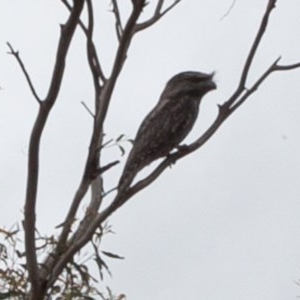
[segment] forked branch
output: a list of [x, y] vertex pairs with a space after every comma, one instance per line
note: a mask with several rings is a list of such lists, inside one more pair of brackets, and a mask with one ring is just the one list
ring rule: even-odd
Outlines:
[[236, 90], [225, 104], [229, 107], [232, 105], [241, 94], [244, 91], [249, 72], [255, 55], [261, 42], [263, 36], [266, 30], [269, 20], [270, 15], [275, 6], [277, 0], [269, 0], [268, 4], [260, 24], [258, 31], [256, 35], [253, 43], [251, 47], [248, 55], [245, 61], [245, 63], [242, 72], [238, 86]]
[[[91, 38], [91, 34], [92, 30], [90, 28], [93, 28], [93, 12], [92, 3], [91, 1], [87, 1], [88, 11], [88, 16], [89, 22], [90, 24], [88, 29], [81, 20], [79, 20], [79, 24], [81, 28], [87, 37], [87, 40], [89, 44], [90, 50], [89, 50], [93, 59], [93, 64], [94, 64], [100, 79], [101, 79], [104, 83], [106, 79], [99, 60], [94, 42]], [[72, 6], [69, 4], [67, 0], [61, 0], [62, 2], [67, 8], [70, 12], [72, 10]]]
[[163, 10], [164, 0], [158, 0], [156, 7], [153, 14], [151, 18], [146, 21], [142, 22], [143, 23], [136, 24], [135, 28], [135, 32], [137, 32], [145, 29], [151, 26], [159, 20], [179, 3], [182, 0], [174, 0], [174, 2], [164, 9]]
[[37, 258], [36, 239], [35, 241], [36, 219], [35, 221], [38, 182], [39, 174], [39, 155], [41, 138], [47, 120], [51, 110], [55, 102], [59, 92], [65, 67], [65, 62], [69, 47], [83, 7], [84, 0], [75, 0], [73, 9], [66, 23], [62, 28], [61, 34], [56, 55], [56, 59], [48, 92], [44, 101], [40, 100], [34, 89], [29, 76], [22, 62], [17, 54], [9, 44], [12, 53], [18, 61], [36, 99], [40, 104], [39, 111], [34, 124], [30, 137], [28, 157], [27, 180], [27, 187], [26, 191], [24, 229], [25, 227], [25, 243], [27, 268], [29, 275], [29, 279], [31, 286], [30, 300], [43, 299], [43, 282], [41, 281]]

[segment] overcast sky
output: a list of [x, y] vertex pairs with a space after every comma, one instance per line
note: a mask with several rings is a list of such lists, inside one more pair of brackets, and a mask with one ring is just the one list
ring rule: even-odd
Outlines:
[[[108, 220], [116, 234], [108, 235], [104, 238], [103, 249], [126, 257], [123, 261], [107, 260], [114, 277], [106, 276], [103, 288], [107, 285], [116, 293], [125, 293], [128, 300], [180, 300], [184, 299], [235, 300], [291, 300], [300, 295], [300, 287], [295, 283], [300, 277], [300, 154], [300, 70], [272, 74], [259, 90], [237, 111], [228, 120], [202, 149], [178, 162], [148, 188], [137, 195]], [[124, 133], [129, 138], [133, 138], [142, 119], [155, 104], [167, 80], [176, 73], [187, 70], [210, 72], [216, 71], [217, 90], [205, 96], [197, 124], [185, 142], [193, 141], [211, 123], [217, 112], [217, 105], [222, 103], [234, 92], [241, 70], [268, 0], [238, 0], [226, 16], [233, 0], [183, 0], [179, 5], [154, 26], [138, 34], [132, 43], [125, 66], [113, 96], [105, 128], [108, 139]], [[0, 225], [9, 226], [22, 219], [29, 135], [38, 106], [30, 93], [20, 69], [12, 56], [7, 55], [7, 40], [20, 52], [41, 97], [46, 95], [52, 70], [60, 23], [66, 20], [67, 12], [59, 0], [0, 0], [0, 133], [0, 196], [1, 202]], [[53, 227], [62, 221], [80, 178], [86, 156], [92, 119], [79, 102], [84, 101], [93, 108], [92, 82], [87, 68], [84, 37], [78, 29], [67, 62], [67, 68], [59, 98], [49, 120], [42, 140], [41, 159], [41, 172], [38, 203], [38, 226], [42, 232], [51, 234]], [[267, 32], [258, 52], [248, 82], [248, 86], [280, 55], [282, 65], [300, 62], [300, 2], [296, 0], [278, 0], [277, 8], [273, 11]], [[109, 1], [104, 1], [95, 11], [98, 24], [96, 29], [97, 45], [105, 71], [109, 72], [116, 45], [113, 16], [109, 11]], [[110, 189], [116, 185], [126, 157], [121, 157], [122, 164], [106, 174], [105, 188]], [[120, 159], [120, 152], [115, 147], [105, 150], [105, 161]], [[126, 151], [130, 149], [130, 144], [125, 144]], [[124, 6], [124, 19], [128, 9]]]

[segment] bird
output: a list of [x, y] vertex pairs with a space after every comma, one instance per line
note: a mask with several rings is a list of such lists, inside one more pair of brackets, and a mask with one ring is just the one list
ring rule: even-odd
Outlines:
[[185, 71], [173, 76], [167, 83], [155, 107], [149, 113], [142, 122], [138, 130], [119, 181], [118, 189], [124, 191], [128, 189], [136, 176], [142, 169], [150, 164], [157, 159], [168, 156], [172, 150], [179, 147], [181, 143], [191, 130], [197, 119], [201, 100], [206, 93], [217, 88], [216, 84], [213, 80], [214, 73], [209, 74], [193, 71]]

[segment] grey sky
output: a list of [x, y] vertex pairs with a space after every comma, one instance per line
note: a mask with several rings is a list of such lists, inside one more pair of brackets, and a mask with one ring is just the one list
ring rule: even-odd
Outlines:
[[[156, 182], [136, 196], [109, 220], [117, 234], [106, 236], [102, 248], [126, 257], [123, 261], [107, 261], [113, 274], [111, 279], [107, 276], [103, 286], [108, 285], [117, 293], [125, 293], [130, 300], [202, 299], [217, 300], [279, 300], [296, 299], [300, 294], [300, 287], [294, 282], [300, 278], [300, 187], [299, 183], [300, 161], [299, 150], [300, 70], [273, 74], [262, 86], [220, 129], [204, 147], [167, 170]], [[218, 90], [207, 95], [202, 103], [199, 121], [186, 141], [192, 141], [210, 124], [217, 112], [217, 104], [225, 101], [235, 89], [246, 56], [255, 35], [267, 1], [238, 0], [227, 17], [222, 19], [233, 1], [222, 0], [184, 0], [156, 25], [136, 36], [130, 49], [128, 58], [114, 94], [105, 128], [108, 137], [117, 137], [121, 132], [132, 138], [145, 115], [156, 103], [166, 81], [175, 73], [186, 70], [216, 71]], [[63, 23], [67, 13], [60, 1], [32, 1], [2, 0], [0, 4], [0, 87], [0, 139], [1, 143], [0, 172], [1, 225], [9, 225], [21, 219], [24, 197], [28, 138], [37, 108], [16, 62], [7, 52], [6, 41], [10, 42], [19, 51], [41, 96], [46, 95], [59, 31], [59, 23]], [[87, 149], [92, 120], [79, 102], [84, 101], [92, 107], [91, 79], [86, 66], [85, 45], [82, 34], [78, 30], [67, 63], [67, 70], [58, 102], [52, 113], [43, 138], [38, 211], [38, 224], [44, 232], [50, 233], [53, 227], [61, 222], [79, 180]], [[300, 62], [300, 2], [296, 0], [278, 0], [277, 8], [273, 11], [270, 24], [251, 71], [250, 84], [280, 55], [284, 65]], [[102, 22], [96, 29], [105, 69], [109, 70], [116, 38], [112, 35], [113, 19], [107, 8], [109, 1], [98, 8]], [[114, 187], [121, 171], [121, 165], [108, 173], [104, 183], [107, 189]], [[105, 161], [119, 159], [119, 149], [109, 148], [105, 153]], [[131, 145], [125, 144], [127, 151]]]

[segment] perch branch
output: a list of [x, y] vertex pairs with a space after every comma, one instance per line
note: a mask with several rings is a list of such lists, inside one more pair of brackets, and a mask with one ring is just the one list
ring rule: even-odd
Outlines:
[[[154, 181], [169, 165], [200, 148], [218, 129], [231, 114], [236, 109], [246, 100], [242, 98], [237, 102], [238, 98], [245, 89], [245, 84], [253, 59], [266, 27], [270, 13], [276, 1], [270, 0], [259, 31], [254, 42], [244, 66], [239, 85], [237, 89], [229, 100], [219, 107], [219, 112], [213, 124], [206, 130], [204, 134], [193, 143], [168, 156], [151, 174], [144, 179], [140, 181], [124, 193], [119, 192], [113, 202], [93, 219], [85, 230], [84, 234], [77, 239], [71, 239], [71, 242], [54, 267], [52, 275], [48, 284], [51, 285], [55, 279], [61, 272], [66, 264], [78, 250], [82, 248], [91, 238], [95, 231], [103, 221], [134, 195]], [[153, 17], [149, 20], [143, 23], [134, 25], [134, 31], [126, 31], [126, 26], [122, 36], [112, 73], [112, 78], [116, 78], [120, 71], [126, 57], [126, 52], [128, 48], [131, 38], [134, 33], [151, 25], [159, 18], [161, 7], [163, 1], [159, 1]], [[278, 65], [276, 61], [271, 72], [267, 70], [248, 91], [243, 95], [249, 97], [260, 85], [270, 73], [276, 70], [289, 70], [300, 67], [298, 63], [293, 65], [283, 66]], [[108, 105], [109, 97], [104, 97], [102, 99], [105, 110], [101, 110], [102, 115], [98, 116], [99, 120], [103, 123]], [[114, 82], [109, 86], [104, 86], [109, 90], [103, 95], [110, 95]], [[126, 42], [122, 41], [128, 33], [130, 37]], [[170, 9], [178, 3], [180, 1], [175, 1]], [[130, 22], [131, 25], [135, 23], [128, 21], [127, 26]], [[138, 14], [135, 18], [137, 21]], [[232, 105], [236, 102], [236, 106]], [[167, 9], [164, 13], [168, 11]]]
[[173, 164], [178, 160], [184, 157], [197, 150], [207, 142], [212, 136], [231, 114], [247, 100], [259, 87], [272, 72], [279, 71], [283, 71], [292, 70], [300, 67], [300, 63], [297, 63], [289, 65], [278, 65], [279, 59], [277, 59], [259, 78], [245, 94], [229, 109], [224, 105], [219, 106], [219, 112], [215, 120], [209, 128], [203, 134], [203, 135], [190, 145], [186, 145], [176, 152], [170, 155], [149, 175], [145, 178], [136, 183], [136, 184], [127, 191], [124, 197], [117, 197], [112, 204], [103, 215], [99, 214], [98, 217], [98, 221], [102, 220], [105, 215], [109, 215], [115, 210], [122, 205], [134, 195], [149, 185], [158, 178], [163, 171], [169, 166]]
[[[244, 91], [244, 87], [254, 55], [257, 49], [267, 25], [269, 15], [276, 1], [270, 0], [259, 31], [249, 54], [242, 73], [240, 83], [237, 90], [229, 100], [219, 107], [219, 112], [213, 124], [193, 143], [168, 156], [151, 174], [144, 179], [138, 182], [125, 193], [119, 192], [111, 205], [98, 214], [87, 229], [84, 235], [73, 243], [65, 254], [61, 257], [61, 261], [57, 264], [54, 272], [60, 272], [61, 266], [77, 251], [89, 241], [95, 231], [103, 221], [134, 195], [154, 181], [166, 168], [180, 159], [198, 149], [207, 142], [223, 123], [232, 113], [236, 109], [254, 92], [267, 77], [272, 72], [276, 70], [290, 70], [300, 67], [300, 63], [284, 66], [278, 65], [278, 60], [268, 69], [246, 93], [243, 98], [236, 102], [238, 96]], [[230, 107], [235, 101], [237, 106]]]

